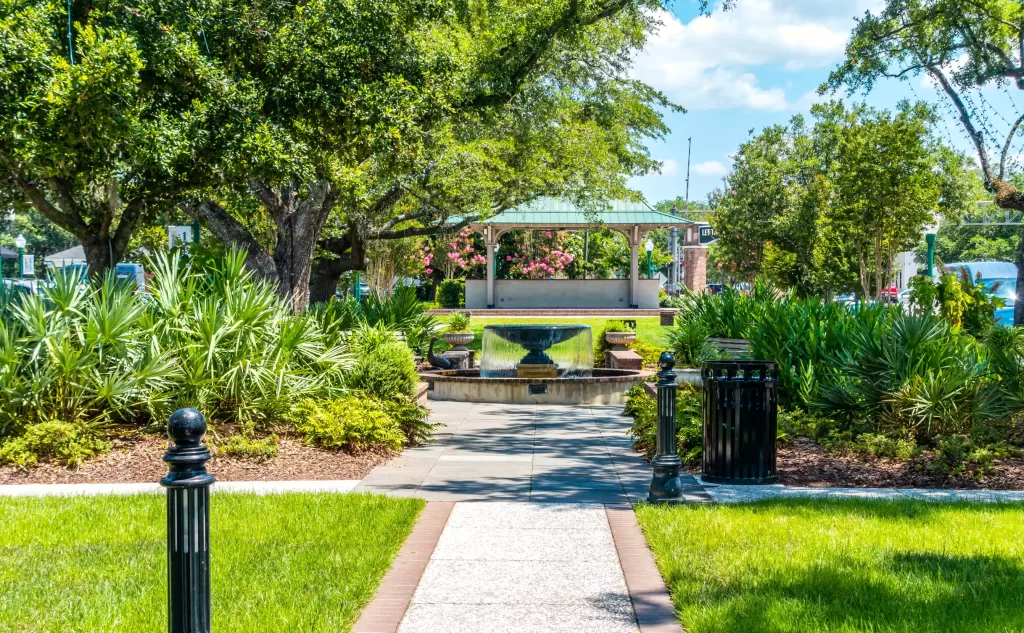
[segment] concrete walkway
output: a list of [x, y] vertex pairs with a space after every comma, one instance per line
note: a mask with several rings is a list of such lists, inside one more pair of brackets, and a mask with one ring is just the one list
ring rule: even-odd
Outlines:
[[[681, 631], [663, 583], [628, 504], [646, 498], [652, 467], [633, 451], [627, 432], [633, 420], [622, 415], [622, 406], [540, 406], [431, 402], [432, 420], [443, 425], [435, 433], [436, 444], [412, 449], [370, 473], [355, 490], [424, 498], [434, 503], [455, 502], [419, 577], [411, 578], [404, 570], [416, 568], [427, 545], [424, 538], [400, 558], [400, 569], [394, 568], [354, 629], [355, 633], [563, 633], [677, 633]], [[688, 491], [693, 502], [711, 500], [691, 476]], [[414, 594], [403, 594], [403, 588], [415, 585]]]
[[[615, 504], [646, 499], [652, 469], [632, 448], [627, 432], [633, 419], [622, 415], [622, 406], [559, 406], [476, 404], [431, 401], [432, 421], [442, 424], [432, 445], [410, 449], [394, 460], [373, 470], [355, 490], [416, 497], [437, 501], [514, 501]], [[688, 477], [690, 501], [710, 500], [692, 477]]]
[[534, 633], [590, 632], [595, 633], [637, 633], [638, 627], [603, 505], [517, 503], [513, 502], [477, 503], [456, 503], [398, 629], [399, 633]]

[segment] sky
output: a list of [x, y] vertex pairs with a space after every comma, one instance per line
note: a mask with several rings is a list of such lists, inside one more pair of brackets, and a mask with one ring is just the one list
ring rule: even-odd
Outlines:
[[[688, 138], [692, 138], [690, 199], [704, 201], [712, 190], [720, 186], [731, 165], [730, 157], [751, 134], [771, 125], [787, 123], [796, 113], [808, 113], [812, 105], [835, 97], [817, 95], [817, 89], [844, 57], [845, 46], [855, 23], [854, 17], [882, 8], [884, 0], [739, 0], [737, 9], [723, 13], [717, 0], [711, 16], [698, 16], [696, 0], [673, 0], [671, 11], [660, 13], [662, 25], [635, 60], [632, 75], [663, 91], [671, 101], [687, 109], [686, 114], [666, 113], [665, 120], [671, 131], [665, 140], [648, 143], [652, 157], [663, 162], [661, 173], [631, 179], [630, 187], [640, 191], [650, 203], [685, 195]], [[882, 81], [866, 96], [845, 97], [846, 102], [864, 101], [875, 107], [894, 108], [901, 99], [918, 99], [939, 103], [939, 95], [925, 78], [915, 78], [908, 82]], [[956, 121], [946, 121], [938, 128], [951, 145], [967, 150], [966, 137]]]

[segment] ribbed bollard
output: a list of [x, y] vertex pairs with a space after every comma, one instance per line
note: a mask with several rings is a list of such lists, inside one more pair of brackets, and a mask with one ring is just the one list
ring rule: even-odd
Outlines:
[[200, 443], [207, 429], [204, 415], [193, 409], [181, 409], [170, 416], [169, 431], [174, 443], [163, 458], [169, 467], [169, 474], [159, 482], [167, 489], [168, 595], [168, 633], [211, 633], [211, 611], [209, 533], [209, 490], [215, 479], [206, 470], [205, 465], [211, 456], [210, 451]]
[[677, 390], [676, 375], [673, 371], [675, 360], [670, 352], [662, 352], [659, 361], [660, 370], [658, 374], [657, 391], [658, 425], [656, 437], [656, 456], [653, 461], [653, 475], [649, 490], [648, 501], [652, 503], [670, 503], [682, 501], [681, 461], [677, 453], [676, 434], [676, 404]]

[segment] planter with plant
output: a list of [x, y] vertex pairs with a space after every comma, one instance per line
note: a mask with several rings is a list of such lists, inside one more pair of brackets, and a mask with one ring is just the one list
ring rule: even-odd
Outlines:
[[449, 317], [447, 331], [444, 335], [445, 342], [452, 346], [452, 351], [469, 351], [467, 346], [474, 340], [474, 335], [470, 330], [470, 314], [466, 312], [456, 312]]

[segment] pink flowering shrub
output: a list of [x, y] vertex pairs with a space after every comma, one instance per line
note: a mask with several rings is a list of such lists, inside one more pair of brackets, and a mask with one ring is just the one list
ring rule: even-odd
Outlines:
[[515, 245], [513, 254], [506, 256], [506, 261], [511, 263], [509, 273], [512, 278], [529, 279], [550, 279], [558, 277], [575, 259], [571, 253], [564, 249], [564, 234], [548, 232], [541, 234], [532, 234], [525, 231]]
[[465, 229], [446, 243], [435, 246], [438, 253], [437, 262], [434, 262], [435, 254], [430, 245], [425, 245], [420, 251], [420, 256], [426, 269], [427, 274], [432, 274], [434, 266], [440, 269], [444, 278], [448, 279], [456, 277], [460, 272], [467, 277], [478, 276], [483, 272], [486, 261], [485, 255], [477, 250], [475, 246], [474, 235], [469, 229]]

